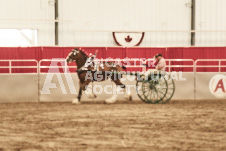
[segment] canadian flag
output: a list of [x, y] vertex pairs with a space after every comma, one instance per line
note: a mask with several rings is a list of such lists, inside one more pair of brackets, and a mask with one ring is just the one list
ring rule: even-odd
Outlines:
[[141, 44], [144, 37], [144, 32], [133, 32], [135, 33], [131, 32], [113, 32], [113, 36], [115, 43], [119, 46], [123, 46], [127, 47], [138, 46]]

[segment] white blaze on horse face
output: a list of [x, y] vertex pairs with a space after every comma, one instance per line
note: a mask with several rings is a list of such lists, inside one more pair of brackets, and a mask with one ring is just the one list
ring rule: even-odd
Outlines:
[[[66, 62], [67, 61], [70, 59], [69, 57], [71, 53], [71, 51], [66, 58]], [[70, 62], [71, 61], [68, 62], [69, 64]]]
[[67, 57], [66, 59], [68, 63], [71, 63], [73, 61], [70, 57], [73, 53], [74, 52], [70, 52]]

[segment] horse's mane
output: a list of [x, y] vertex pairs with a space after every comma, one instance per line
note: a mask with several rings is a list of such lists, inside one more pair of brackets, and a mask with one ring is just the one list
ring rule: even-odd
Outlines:
[[86, 60], [88, 57], [88, 53], [84, 50], [77, 49], [85, 58]]

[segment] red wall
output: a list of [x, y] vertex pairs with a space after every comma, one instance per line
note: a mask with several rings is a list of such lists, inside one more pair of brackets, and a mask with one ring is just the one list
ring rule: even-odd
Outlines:
[[[116, 58], [126, 58], [124, 57], [133, 58], [153, 58], [154, 55], [158, 53], [162, 53], [165, 59], [195, 59], [193, 60], [199, 59], [226, 59], [226, 47], [180, 47], [158, 48], [143, 48], [139, 47], [135, 48], [110, 47], [83, 47], [81, 48], [85, 50], [88, 52], [94, 53], [96, 49], [98, 49], [98, 53], [97, 58], [109, 58], [107, 57]], [[7, 59], [35, 59], [38, 61], [42, 59], [61, 58], [65, 58], [67, 55], [72, 49], [72, 47], [0, 47], [0, 60]], [[19, 69], [14, 69], [18, 72], [20, 72]], [[5, 64], [1, 63], [0, 66]], [[3, 72], [6, 69], [2, 69]], [[206, 69], [202, 71], [207, 71]]]
[[[126, 58], [124, 57], [133, 58], [152, 58], [154, 54], [158, 53], [162, 53], [166, 59], [195, 59], [193, 60], [199, 59], [222, 59], [226, 58], [226, 47], [180, 47], [158, 48], [139, 48], [141, 47], [133, 48], [111, 47], [83, 47], [81, 48], [85, 50], [92, 53], [97, 49], [98, 49], [98, 58], [105, 58], [109, 57], [114, 58]], [[39, 61], [40, 59], [63, 58], [65, 58], [70, 51], [71, 51], [72, 47], [0, 47], [0, 59], [35, 59]]]

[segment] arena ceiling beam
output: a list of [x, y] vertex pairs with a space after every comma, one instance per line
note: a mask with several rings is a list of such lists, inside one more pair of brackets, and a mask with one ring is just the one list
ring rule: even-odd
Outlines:
[[[57, 22], [55, 22], [55, 45], [57, 46], [59, 43], [59, 36], [58, 38], [59, 34], [59, 23]], [[59, 18], [59, 14], [58, 5], [59, 3], [58, 2], [60, 1], [56, 0], [55, 1], [55, 20], [58, 20]]]
[[[195, 18], [196, 14], [195, 11], [196, 10], [195, 6], [196, 8], [195, 4], [195, 0], [192, 0], [191, 11], [191, 30], [194, 31], [195, 31]], [[191, 32], [191, 46], [195, 46], [195, 32]]]

